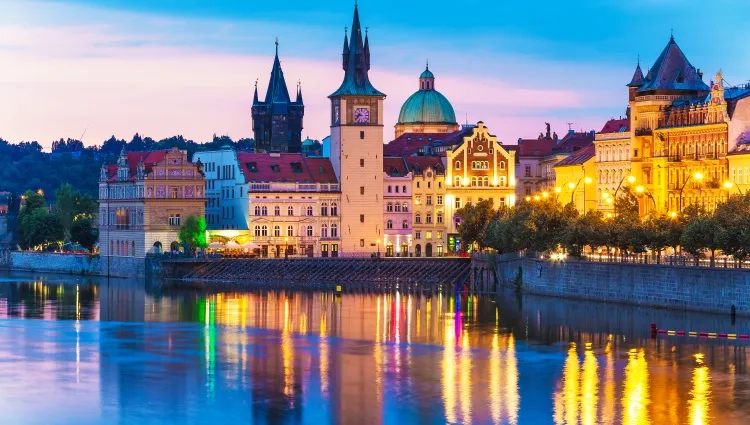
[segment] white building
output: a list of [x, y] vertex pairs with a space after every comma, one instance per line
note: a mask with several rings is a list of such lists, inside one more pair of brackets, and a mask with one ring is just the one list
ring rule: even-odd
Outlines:
[[194, 161], [201, 161], [206, 179], [206, 185], [205, 190], [206, 198], [206, 222], [208, 230], [248, 230], [248, 184], [240, 168], [236, 152], [228, 146], [216, 151], [199, 152], [194, 155]]

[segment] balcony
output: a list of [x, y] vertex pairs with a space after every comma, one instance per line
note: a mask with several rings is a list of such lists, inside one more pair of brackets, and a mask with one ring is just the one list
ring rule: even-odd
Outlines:
[[249, 192], [304, 192], [308, 193], [315, 192], [340, 192], [340, 184], [308, 183], [293, 183], [274, 182], [270, 183], [249, 183]]
[[653, 132], [651, 129], [636, 129], [634, 133], [636, 137], [637, 136], [650, 136], [654, 133]]

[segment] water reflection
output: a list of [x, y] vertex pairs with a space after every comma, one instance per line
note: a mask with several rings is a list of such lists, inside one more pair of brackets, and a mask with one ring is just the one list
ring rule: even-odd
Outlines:
[[0, 282], [0, 389], [0, 393], [15, 395], [0, 404], [15, 424], [39, 411], [29, 399], [67, 400], [70, 391], [82, 397], [74, 409], [57, 412], [50, 422], [108, 423], [107, 418], [118, 417], [122, 423], [206, 423], [229, 422], [330, 423], [653, 424], [721, 424], [748, 423], [747, 344], [733, 341], [651, 338], [647, 327], [651, 322], [713, 323], [724, 331], [729, 322], [720, 318], [532, 297], [523, 298], [522, 308], [514, 296], [493, 298], [451, 294], [344, 294], [284, 291], [237, 293], [152, 292], [135, 283], [43, 279]]

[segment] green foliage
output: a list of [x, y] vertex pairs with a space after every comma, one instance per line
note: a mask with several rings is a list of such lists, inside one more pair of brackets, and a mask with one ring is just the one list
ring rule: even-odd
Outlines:
[[721, 229], [716, 219], [712, 217], [697, 217], [689, 222], [685, 228], [681, 238], [681, 246], [685, 251], [697, 256], [704, 250], [711, 250], [713, 252], [718, 249], [718, 241], [716, 236]]
[[63, 228], [58, 218], [54, 214], [49, 214], [45, 208], [36, 208], [23, 216], [20, 220], [20, 225], [23, 237], [22, 241], [26, 248], [33, 248], [42, 246], [47, 247], [52, 243], [61, 242], [63, 237]]
[[91, 217], [77, 217], [72, 224], [70, 232], [70, 240], [75, 243], [79, 244], [88, 250], [91, 251], [98, 240], [99, 235], [98, 230], [94, 226], [94, 219]]
[[475, 242], [482, 248], [487, 246], [486, 235], [487, 228], [493, 217], [494, 213], [491, 200], [483, 200], [473, 204], [467, 205], [456, 212], [456, 216], [460, 218], [461, 222], [458, 228], [458, 232], [463, 240], [470, 243]]
[[183, 244], [187, 245], [192, 250], [208, 248], [206, 237], [206, 223], [203, 217], [189, 216], [181, 227], [179, 234], [179, 241]]
[[73, 223], [76, 218], [91, 218], [96, 215], [98, 208], [96, 203], [88, 194], [82, 195], [79, 191], [75, 190], [68, 184], [64, 184], [54, 192], [56, 201], [54, 209], [54, 213], [57, 215], [64, 230], [65, 240], [70, 239]]

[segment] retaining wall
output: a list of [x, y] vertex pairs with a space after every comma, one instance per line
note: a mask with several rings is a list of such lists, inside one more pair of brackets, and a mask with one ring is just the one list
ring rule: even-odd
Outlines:
[[0, 267], [11, 270], [19, 271], [42, 272], [53, 273], [120, 277], [145, 277], [145, 262], [144, 258], [126, 257], [103, 257], [74, 254], [43, 253], [11, 251], [4, 255], [0, 255]]
[[[500, 283], [507, 283], [515, 280], [520, 266], [522, 273], [522, 290], [532, 293], [564, 297], [623, 303], [656, 307], [663, 307], [699, 311], [729, 313], [732, 305], [736, 307], [737, 314], [750, 315], [750, 270], [637, 264], [601, 263], [578, 261], [557, 262], [530, 258], [521, 258], [510, 256], [498, 256], [495, 260], [479, 256], [473, 259], [475, 269], [491, 269], [494, 263]], [[490, 279], [494, 279], [493, 273], [487, 273]]]

